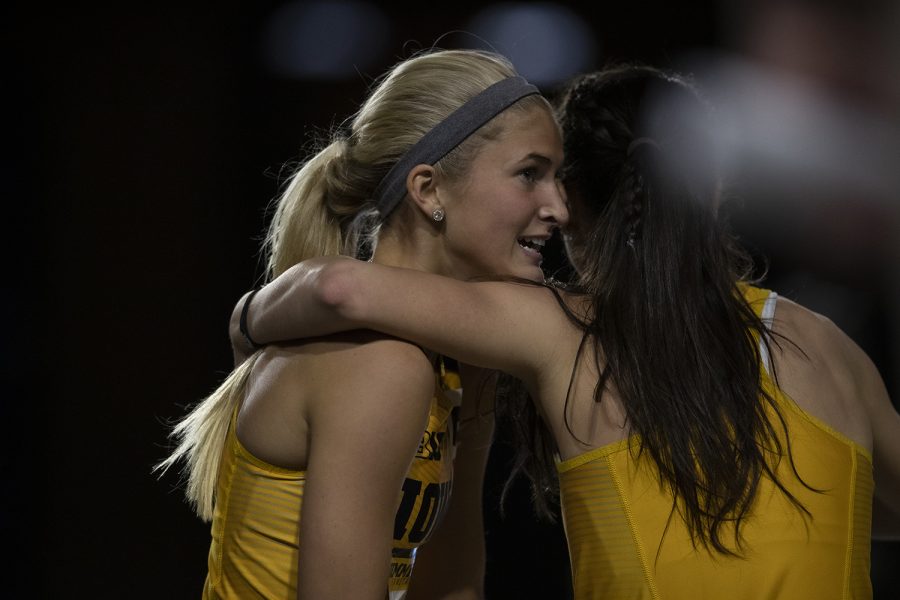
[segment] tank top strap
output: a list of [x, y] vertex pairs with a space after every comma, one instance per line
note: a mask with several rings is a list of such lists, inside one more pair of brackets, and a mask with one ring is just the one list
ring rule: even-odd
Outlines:
[[771, 362], [767, 341], [770, 341], [771, 337], [770, 333], [773, 325], [777, 302], [778, 294], [773, 291], [767, 291], [768, 294], [765, 300], [760, 314], [760, 318], [767, 330], [766, 339], [760, 339], [759, 344], [760, 355], [764, 369], [770, 377], [772, 373]]

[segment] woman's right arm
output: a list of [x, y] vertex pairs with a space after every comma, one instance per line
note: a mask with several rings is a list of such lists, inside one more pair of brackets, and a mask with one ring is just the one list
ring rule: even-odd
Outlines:
[[[249, 306], [244, 306], [252, 292], [245, 293], [238, 301], [233, 310], [229, 325], [229, 333], [236, 366], [248, 358], [256, 350], [241, 330], [241, 315], [246, 309], [246, 320], [247, 332], [254, 343], [261, 345], [294, 339], [313, 337], [350, 330], [359, 327], [342, 320], [336, 303], [324, 293], [323, 282], [334, 278], [332, 272], [340, 267], [331, 265], [350, 261], [359, 262], [346, 257], [331, 257], [305, 261], [288, 269], [278, 277], [257, 291], [252, 298]], [[334, 294], [333, 284], [326, 293]]]
[[866, 354], [853, 343], [849, 342], [857, 364], [858, 379], [861, 383], [863, 401], [869, 414], [869, 419], [872, 429], [873, 453], [873, 469], [875, 485], [874, 494], [872, 526], [872, 537], [876, 539], [893, 540], [900, 540], [900, 416], [891, 401], [882, 378], [875, 366]]
[[789, 301], [779, 300], [775, 332], [783, 335], [786, 343], [773, 345], [778, 366], [779, 385], [791, 398], [806, 398], [806, 409], [861, 446], [871, 449], [875, 484], [872, 517], [872, 538], [900, 539], [900, 415], [892, 404], [882, 378], [872, 360], [853, 340], [830, 320]]
[[[296, 265], [257, 293], [248, 312], [248, 330], [257, 343], [323, 335], [350, 329], [370, 328], [412, 341], [467, 363], [505, 371], [528, 382], [547, 365], [552, 364], [560, 352], [570, 353], [568, 336], [560, 335], [564, 328], [573, 328], [550, 292], [543, 287], [505, 282], [465, 282], [420, 271], [373, 264], [345, 258], [330, 257], [313, 259]], [[232, 339], [240, 344], [240, 333], [232, 326]]]
[[853, 383], [854, 396], [857, 402], [854, 407], [863, 412], [871, 435], [874, 485], [872, 520], [872, 535], [873, 539], [900, 540], [900, 416], [891, 401], [882, 377], [870, 357], [845, 333], [832, 323], [826, 320], [825, 337], [819, 341], [819, 348], [833, 348], [842, 362], [841, 368], [847, 368]]

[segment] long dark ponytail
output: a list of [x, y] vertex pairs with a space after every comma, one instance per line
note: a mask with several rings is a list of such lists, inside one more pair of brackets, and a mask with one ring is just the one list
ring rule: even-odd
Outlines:
[[[570, 85], [558, 106], [566, 156], [563, 178], [572, 202], [578, 206], [577, 238], [569, 245], [571, 258], [579, 272], [579, 287], [592, 298], [593, 310], [586, 321], [569, 314], [585, 330], [601, 373], [594, 400], [600, 403], [606, 390], [614, 387], [624, 405], [629, 432], [639, 437], [638, 455], [646, 453], [655, 462], [661, 483], [673, 493], [673, 508], [685, 521], [695, 542], [727, 555], [741, 551], [740, 524], [751, 508], [762, 477], [770, 478], [802, 512], [803, 508], [774, 473], [778, 460], [791, 451], [781, 441], [785, 424], [772, 397], [762, 388], [759, 339], [766, 340], [766, 328], [741, 294], [741, 282], [750, 279], [754, 265], [729, 233], [718, 213], [718, 177], [699, 178], [673, 168], [669, 158], [687, 153], [707, 161], [708, 172], [716, 169], [713, 161], [686, 126], [685, 105], [706, 107], [689, 80], [645, 66], [623, 66], [583, 76]], [[541, 475], [534, 454], [519, 461], [522, 469], [546, 490], [547, 468]], [[647, 104], [662, 93], [673, 111], [657, 111], [647, 119]], [[725, 524], [733, 525], [734, 546], [723, 540]]]

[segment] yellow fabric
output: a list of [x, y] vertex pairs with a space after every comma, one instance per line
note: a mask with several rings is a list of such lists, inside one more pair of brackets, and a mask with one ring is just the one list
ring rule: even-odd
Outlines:
[[[203, 592], [203, 599], [295, 598], [297, 586], [298, 538], [305, 473], [276, 467], [253, 456], [237, 439], [233, 420], [227, 437], [217, 490], [217, 499], [211, 531], [212, 538], [208, 559], [208, 573]], [[391, 600], [402, 598], [408, 586], [416, 548], [426, 541], [446, 508], [451, 490], [455, 427], [453, 409], [457, 404], [453, 390], [440, 378], [436, 378], [436, 386], [427, 428], [398, 499], [390, 579], [386, 584]]]
[[[866, 450], [805, 412], [777, 388], [763, 372], [764, 386], [775, 397], [788, 428], [794, 462], [805, 482], [824, 493], [810, 491], [797, 480], [786, 457], [781, 460], [776, 470], [782, 482], [814, 517], [810, 519], [801, 514], [767, 478], [763, 480], [754, 506], [741, 527], [746, 544], [744, 558], [730, 558], [693, 546], [684, 521], [675, 512], [670, 520], [672, 505], [671, 493], [661, 490], [654, 464], [646, 456], [636, 460], [637, 436], [596, 449], [558, 464], [563, 515], [571, 558], [576, 600], [626, 598], [671, 600], [707, 598], [750, 599], [865, 599], [873, 596], [869, 576], [871, 513], [873, 486], [871, 457]], [[769, 292], [747, 287], [745, 295], [758, 314]]]

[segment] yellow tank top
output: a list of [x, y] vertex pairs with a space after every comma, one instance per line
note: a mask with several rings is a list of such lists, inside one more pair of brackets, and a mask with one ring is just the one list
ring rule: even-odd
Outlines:
[[[298, 541], [305, 472], [280, 468], [258, 459], [243, 446], [235, 434], [236, 411], [227, 438], [217, 488], [217, 498], [211, 530], [212, 539], [208, 557], [208, 572], [203, 591], [203, 599], [295, 598], [297, 587]], [[391, 600], [402, 599], [408, 587], [417, 547], [426, 541], [444, 513], [451, 492], [455, 428], [454, 407], [459, 404], [458, 378], [452, 372], [443, 376], [437, 375], [428, 424], [399, 496], [395, 524], [390, 579], [385, 583]]]
[[[661, 489], [654, 466], [649, 458], [636, 459], [630, 449], [639, 442], [636, 436], [591, 451], [558, 464], [563, 518], [569, 547], [576, 599], [626, 599], [693, 600], [701, 598], [754, 599], [863, 599], [872, 597], [869, 569], [873, 481], [871, 456], [866, 450], [801, 409], [774, 385], [766, 371], [762, 373], [765, 389], [775, 398], [787, 424], [796, 470], [811, 487], [824, 491], [820, 494], [804, 487], [794, 476], [788, 460], [781, 460], [776, 472], [786, 487], [812, 514], [811, 520], [800, 513], [767, 478], [762, 480], [753, 508], [741, 527], [747, 547], [742, 558], [727, 557], [693, 546], [685, 522], [675, 513], [669, 521], [672, 504], [671, 494]], [[746, 288], [746, 298], [768, 324], [774, 315], [775, 294], [755, 288]]]

